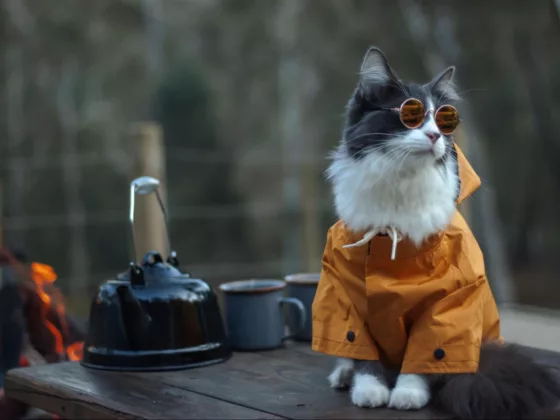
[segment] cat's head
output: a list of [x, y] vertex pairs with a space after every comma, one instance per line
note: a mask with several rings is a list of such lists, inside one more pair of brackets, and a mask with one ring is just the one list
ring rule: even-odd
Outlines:
[[[443, 105], [454, 105], [459, 99], [453, 80], [455, 68], [450, 66], [426, 84], [406, 83], [401, 80], [390, 66], [384, 54], [378, 48], [372, 47], [367, 51], [361, 66], [358, 85], [348, 104], [344, 132], [344, 147], [348, 155], [354, 159], [375, 158], [375, 163], [388, 165], [387, 169], [395, 165], [400, 169], [414, 169], [443, 162], [452, 149], [451, 135], [444, 135], [436, 124], [434, 112]], [[413, 129], [407, 128], [401, 120], [398, 109], [409, 97], [420, 100], [427, 113], [421, 125]]]

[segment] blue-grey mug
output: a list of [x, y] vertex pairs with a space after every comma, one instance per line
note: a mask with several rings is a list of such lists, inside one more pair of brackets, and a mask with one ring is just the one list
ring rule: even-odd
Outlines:
[[[238, 350], [263, 350], [277, 348], [281, 346], [285, 340], [292, 338], [304, 328], [307, 316], [303, 303], [298, 299], [290, 297], [284, 297], [283, 293], [287, 283], [281, 280], [256, 279], [237, 281], [221, 284], [220, 289], [223, 293], [228, 337], [231, 347]], [[294, 329], [290, 330], [290, 334], [285, 334], [285, 327], [286, 323], [284, 307], [289, 305], [298, 313]]]
[[[305, 322], [304, 328], [294, 335], [294, 339], [300, 341], [312, 341], [312, 316], [311, 318], [313, 300], [314, 300], [318, 284], [320, 277], [320, 273], [299, 273], [286, 276], [284, 280], [287, 282], [288, 288], [287, 296], [295, 298], [302, 302], [308, 315]], [[288, 315], [288, 325], [291, 328], [298, 323], [298, 314], [296, 313], [290, 308]]]

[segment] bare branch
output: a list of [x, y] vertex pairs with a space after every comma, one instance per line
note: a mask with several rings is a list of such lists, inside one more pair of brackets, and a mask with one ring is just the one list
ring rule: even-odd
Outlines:
[[23, 0], [8, 0], [3, 2], [4, 7], [13, 25], [22, 33], [27, 37], [31, 36], [35, 30], [35, 18], [27, 8]]

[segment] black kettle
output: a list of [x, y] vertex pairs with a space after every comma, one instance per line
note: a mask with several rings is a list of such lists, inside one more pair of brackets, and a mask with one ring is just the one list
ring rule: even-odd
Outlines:
[[[145, 371], [183, 369], [226, 361], [232, 354], [227, 339], [217, 298], [212, 288], [205, 282], [180, 271], [176, 253], [172, 251], [165, 262], [158, 252], [148, 252], [139, 264], [131, 262], [127, 270], [99, 287], [91, 305], [87, 334], [83, 349], [82, 365], [91, 368], [130, 371]], [[159, 181], [151, 177], [139, 177], [131, 183], [130, 202], [130, 220], [134, 237], [134, 194], [147, 194], [155, 190], [162, 212], [167, 215], [158, 191]]]

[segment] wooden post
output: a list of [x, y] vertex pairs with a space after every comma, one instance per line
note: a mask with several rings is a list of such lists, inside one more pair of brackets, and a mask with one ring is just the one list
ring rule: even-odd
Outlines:
[[[132, 179], [141, 176], [152, 176], [160, 181], [159, 191], [164, 205], [166, 201], [166, 176], [164, 142], [161, 128], [157, 123], [149, 122], [133, 124], [130, 131], [132, 148], [134, 148], [134, 166]], [[169, 252], [167, 242], [165, 220], [160, 208], [155, 193], [147, 195], [137, 195], [135, 201], [135, 224], [134, 228], [136, 248], [136, 259], [140, 260], [145, 253], [152, 250], [160, 252], [165, 260]]]

